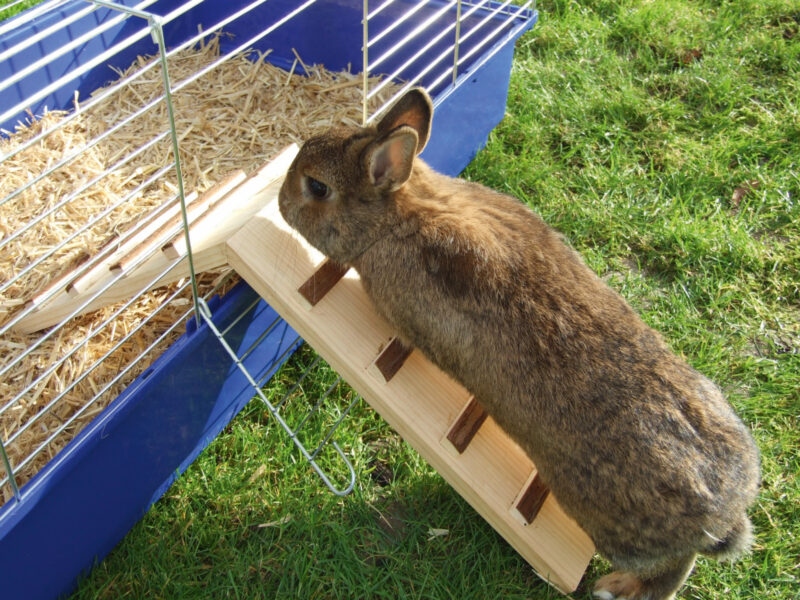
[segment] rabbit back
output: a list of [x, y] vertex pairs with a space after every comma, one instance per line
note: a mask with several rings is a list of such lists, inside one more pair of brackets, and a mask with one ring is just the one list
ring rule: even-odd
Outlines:
[[496, 422], [529, 454], [563, 508], [585, 528], [600, 550], [609, 556], [635, 556], [637, 561], [671, 552], [710, 549], [739, 526], [758, 486], [758, 459], [753, 440], [717, 387], [671, 352], [662, 339], [566, 245], [561, 237], [519, 201], [478, 185], [437, 175], [418, 160], [410, 182], [394, 196], [394, 223], [354, 264], [377, 310], [393, 325], [403, 337], [476, 395]]
[[564, 510], [586, 530], [600, 551], [618, 565], [642, 572], [679, 556], [680, 580], [697, 551], [717, 555], [746, 548], [750, 530], [745, 511], [755, 496], [759, 477], [758, 453], [752, 438], [716, 386], [669, 350], [660, 335], [646, 325], [622, 298], [591, 271], [561, 237], [520, 201], [474, 183], [438, 175], [416, 156], [428, 140], [433, 107], [423, 90], [411, 90], [373, 127], [336, 129], [306, 142], [291, 167], [278, 197], [281, 213], [307, 240], [334, 260], [355, 267], [374, 306], [406, 342], [420, 349], [429, 359], [473, 393], [497, 423], [526, 451]]

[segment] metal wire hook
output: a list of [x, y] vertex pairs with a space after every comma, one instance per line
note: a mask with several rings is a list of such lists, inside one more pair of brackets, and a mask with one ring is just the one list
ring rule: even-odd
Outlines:
[[[201, 298], [199, 302], [199, 314], [220, 342], [233, 361], [253, 388], [256, 394], [265, 405], [275, 419], [281, 426], [304, 457], [320, 477], [325, 484], [335, 495], [342, 496], [349, 494], [354, 487], [356, 479], [355, 469], [350, 461], [335, 441], [331, 441], [332, 446], [341, 459], [349, 473], [349, 482], [345, 488], [338, 488], [330, 479], [325, 471], [316, 461], [316, 457], [321, 449], [330, 439], [335, 430], [358, 399], [357, 397], [340, 417], [313, 453], [309, 453], [297, 436], [298, 432], [310, 416], [338, 382], [340, 378], [326, 392], [311, 412], [304, 418], [299, 427], [293, 430], [279, 413], [279, 409], [285, 400], [286, 395], [276, 407], [268, 399], [233, 348], [229, 344], [212, 319], [212, 313], [205, 300]], [[300, 384], [298, 380], [289, 393], [293, 392]]]

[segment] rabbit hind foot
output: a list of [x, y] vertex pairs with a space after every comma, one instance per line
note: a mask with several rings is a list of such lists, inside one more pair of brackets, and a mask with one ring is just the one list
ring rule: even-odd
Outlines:
[[691, 556], [674, 561], [654, 575], [641, 576], [627, 571], [615, 571], [599, 579], [595, 584], [592, 594], [599, 600], [672, 600], [678, 590], [684, 582], [693, 568], [695, 557]]
[[593, 595], [600, 600], [613, 600], [624, 599], [629, 600], [643, 598], [640, 594], [642, 590], [642, 580], [632, 573], [623, 571], [615, 571], [599, 579], [596, 583], [593, 591]]

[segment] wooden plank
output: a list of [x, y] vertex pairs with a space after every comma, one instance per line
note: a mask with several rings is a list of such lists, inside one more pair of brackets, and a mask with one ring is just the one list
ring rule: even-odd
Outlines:
[[[39, 307], [46, 304], [51, 294], [56, 298], [59, 293], [66, 294], [71, 293], [72, 284], [76, 278], [75, 272], [87, 267], [85, 266], [94, 258], [91, 256], [85, 256], [80, 259], [71, 269], [59, 277], [50, 282], [37, 292], [35, 296], [25, 302], [26, 308], [30, 306]], [[119, 236], [115, 235], [99, 249], [99, 253], [108, 255], [119, 247]]]
[[[150, 235], [152, 231], [177, 214], [178, 206], [177, 202], [166, 202], [142, 217], [141, 221], [124, 233], [115, 235], [92, 256], [88, 256], [63, 275], [50, 283], [27, 303], [39, 307], [51, 302], [57, 296], [50, 296], [56, 289], [69, 295], [74, 296], [94, 286], [99, 281], [107, 276], [113, 265], [122, 256], [134, 248]], [[187, 199], [187, 204], [191, 205], [198, 198], [197, 194], [191, 194]], [[87, 269], [86, 263], [93, 263]], [[77, 274], [84, 269], [85, 273]]]
[[[92, 282], [91, 286], [74, 294], [60, 293], [16, 324], [14, 330], [27, 334], [54, 325], [69, 315], [100, 290], [113, 281], [111, 286], [88, 303], [78, 314], [83, 314], [182, 279], [190, 275], [188, 262], [185, 258], [167, 273], [159, 277], [177, 258], [186, 256], [185, 236], [181, 231], [174, 234], [170, 248], [172, 259], [162, 249], [163, 240], [148, 238], [144, 241], [150, 251], [157, 251], [132, 270], [128, 261], [128, 271], [123, 270], [120, 258], [134, 254], [141, 257], [143, 253], [139, 248], [128, 248], [124, 255], [118, 249], [111, 257], [115, 264], [106, 264], [103, 275]], [[227, 181], [223, 187], [228, 192], [220, 195], [220, 189], [209, 190], [210, 206], [201, 218], [189, 225], [195, 273], [226, 266], [225, 241], [271, 200], [275, 198], [282, 184], [283, 178], [297, 151], [297, 145], [291, 145], [237, 186], [238, 175]], [[115, 271], [110, 268], [115, 265], [119, 268]]]
[[399, 370], [413, 351], [413, 348], [405, 345], [397, 338], [395, 337], [382, 349], [370, 367], [382, 376], [385, 382], [389, 382]]
[[475, 436], [482, 425], [488, 416], [474, 396], [471, 396], [461, 412], [451, 426], [442, 441], [442, 444], [449, 450], [458, 455], [462, 454]]
[[[155, 245], [163, 246], [164, 240], [176, 235], [183, 234], [183, 220], [179, 205], [176, 213], [170, 220], [157, 229], [141, 244], [121, 256], [118, 261], [111, 266], [112, 271], [118, 270], [128, 274], [131, 270], [131, 265], [135, 264], [142, 255], [147, 253]], [[239, 170], [230, 174], [203, 193], [197, 201], [191, 203], [187, 202], [187, 216], [190, 227], [196, 222], [208, 214], [209, 210], [243, 182], [248, 178], [244, 171]]]
[[369, 369], [375, 357], [394, 335], [391, 329], [377, 314], [365, 294], [357, 274], [352, 269], [327, 293], [324, 300], [309, 310], [307, 302], [297, 291], [325, 259], [288, 226], [280, 216], [276, 201], [265, 208], [229, 239], [226, 250], [230, 264], [330, 363], [370, 405], [457, 490], [535, 569], [540, 576], [562, 591], [575, 590], [594, 551], [591, 540], [561, 509], [551, 494], [545, 499], [533, 524], [524, 528], [510, 513], [510, 508], [534, 467], [523, 451], [501, 431], [492, 419], [487, 418], [462, 455], [454, 456], [442, 448], [441, 441], [470, 394], [423, 357], [420, 352], [412, 352], [401, 369], [388, 381], [375, 369]]
[[[147, 243], [154, 233], [179, 216], [180, 206], [179, 201], [174, 201], [159, 207], [141, 219], [141, 221], [147, 223], [143, 225], [136, 223], [132, 229], [133, 233], [128, 232], [120, 234], [118, 245], [107, 252], [102, 252], [103, 256], [92, 268], [85, 273], [73, 279], [67, 286], [67, 293], [74, 297], [95, 287], [99, 281], [107, 279], [109, 272], [114, 270], [113, 265], [123, 257], [137, 248]], [[186, 197], [187, 207], [192, 207], [199, 198], [198, 194], [192, 193]]]
[[535, 469], [531, 474], [512, 505], [511, 510], [512, 516], [516, 519], [524, 526], [531, 524], [538, 514], [549, 494], [549, 489], [540, 479]]
[[328, 259], [323, 262], [317, 270], [298, 288], [298, 292], [308, 301], [310, 307], [315, 306], [345, 274], [348, 268]]

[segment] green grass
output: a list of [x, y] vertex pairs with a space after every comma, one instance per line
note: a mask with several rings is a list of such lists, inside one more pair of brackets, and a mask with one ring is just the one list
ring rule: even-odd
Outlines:
[[[540, 23], [518, 43], [506, 117], [464, 175], [520, 197], [566, 235], [572, 245], [691, 363], [719, 383], [753, 431], [763, 455], [763, 487], [752, 513], [758, 539], [752, 555], [732, 565], [701, 560], [680, 598], [795, 599], [800, 567], [800, 427], [800, 50], [800, 6], [796, 1], [600, 0], [579, 2], [540, 1]], [[258, 402], [253, 402], [235, 419], [121, 543], [80, 585], [73, 598], [542, 598], [558, 597], [454, 491], [362, 402], [337, 436], [360, 473], [354, 494], [342, 499], [329, 494]], [[307, 349], [296, 355], [267, 389], [277, 399], [312, 357]], [[334, 379], [329, 369], [321, 369], [302, 385], [311, 399]], [[591, 582], [609, 567], [596, 559], [574, 598], [588, 598]], [[332, 420], [353, 395], [341, 386], [323, 415]], [[298, 418], [308, 407], [300, 396], [287, 406], [287, 418]], [[429, 538], [431, 528], [448, 529], [448, 535]], [[312, 423], [312, 437], [325, 429], [322, 420]], [[336, 471], [335, 457], [321, 459]]]
[[25, 0], [9, 8], [4, 9], [1, 7], [11, 4], [15, 0], [0, 0], [0, 21], [2, 21], [21, 12], [26, 9], [39, 3], [42, 0]]

